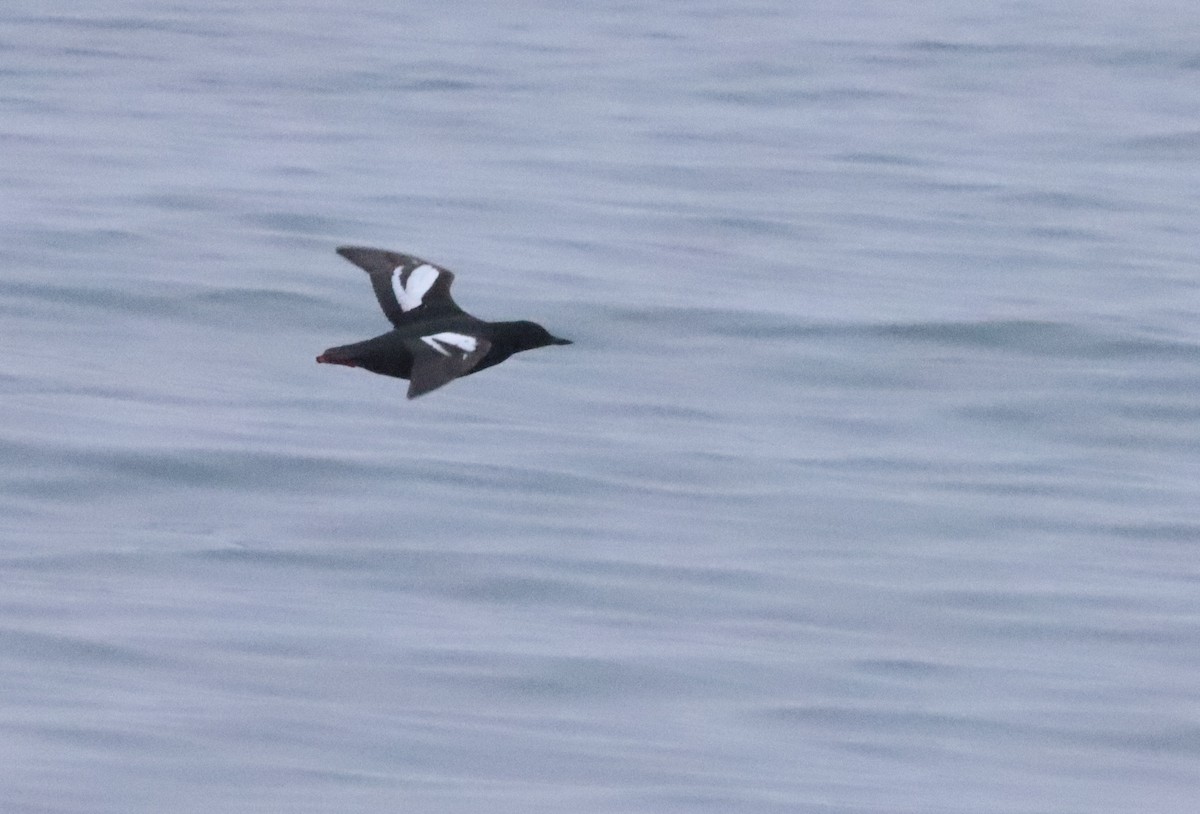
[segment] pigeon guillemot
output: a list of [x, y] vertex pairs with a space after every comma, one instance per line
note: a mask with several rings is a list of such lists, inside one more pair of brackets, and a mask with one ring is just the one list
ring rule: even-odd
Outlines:
[[441, 387], [454, 379], [496, 365], [515, 353], [545, 346], [571, 344], [570, 340], [553, 337], [543, 326], [528, 321], [486, 322], [467, 314], [453, 300], [450, 293], [454, 273], [413, 256], [371, 248], [344, 246], [337, 249], [338, 254], [368, 272], [378, 302], [395, 329], [366, 341], [327, 349], [315, 361], [363, 368], [372, 372], [410, 380], [407, 397], [411, 399]]

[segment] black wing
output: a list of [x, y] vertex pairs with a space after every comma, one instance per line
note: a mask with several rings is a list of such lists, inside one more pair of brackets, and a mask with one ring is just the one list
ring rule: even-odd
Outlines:
[[[450, 288], [455, 275], [451, 272], [413, 256], [372, 248], [345, 246], [336, 249], [339, 254], [368, 273], [376, 296], [386, 316], [397, 328], [422, 316], [462, 313], [462, 309], [451, 299]], [[417, 316], [408, 316], [415, 311]]]
[[411, 399], [436, 389], [459, 377], [468, 374], [491, 348], [491, 342], [479, 336], [457, 331], [444, 331], [413, 339], [405, 340], [405, 346], [412, 352], [413, 360], [407, 397]]

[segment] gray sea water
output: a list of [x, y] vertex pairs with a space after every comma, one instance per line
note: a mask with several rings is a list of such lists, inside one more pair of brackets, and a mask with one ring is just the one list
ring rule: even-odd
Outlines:
[[[1060, 814], [1195, 812], [1200, 798], [1200, 16], [1193, 2], [797, 2], [384, 2], [35, 2], [0, 7], [0, 808], [5, 812], [738, 812]], [[410, 251], [456, 271], [456, 300], [482, 319], [532, 318], [577, 344], [532, 352], [410, 403], [401, 381], [313, 363], [321, 350], [385, 330], [364, 275], [332, 253], [343, 242]]]

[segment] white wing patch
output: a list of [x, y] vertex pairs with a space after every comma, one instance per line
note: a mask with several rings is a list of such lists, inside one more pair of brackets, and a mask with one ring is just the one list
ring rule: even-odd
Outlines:
[[392, 274], [392, 287], [402, 311], [407, 312], [420, 306], [425, 295], [438, 279], [439, 273], [437, 269], [427, 264], [422, 264], [411, 271], [406, 284], [401, 279], [402, 267], [397, 267]]
[[453, 332], [443, 332], [433, 335], [421, 337], [422, 341], [439, 353], [449, 357], [451, 353], [445, 346], [451, 346], [457, 348], [465, 355], [472, 353], [476, 350], [478, 344], [475, 337]]

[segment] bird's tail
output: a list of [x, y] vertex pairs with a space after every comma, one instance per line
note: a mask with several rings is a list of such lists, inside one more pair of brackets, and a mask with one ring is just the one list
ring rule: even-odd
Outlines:
[[335, 347], [326, 350], [315, 359], [317, 363], [335, 364], [356, 367], [357, 364], [346, 351], [346, 347]]

